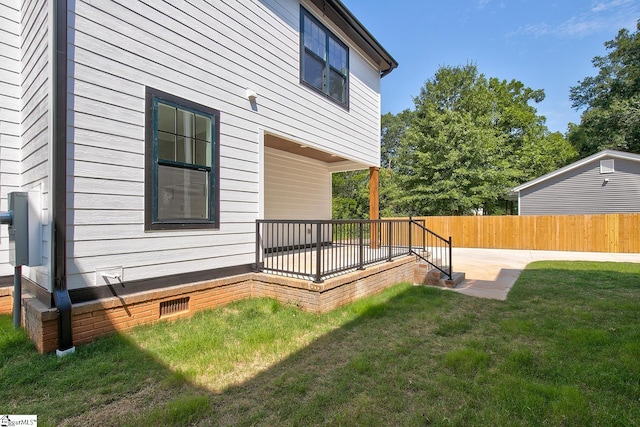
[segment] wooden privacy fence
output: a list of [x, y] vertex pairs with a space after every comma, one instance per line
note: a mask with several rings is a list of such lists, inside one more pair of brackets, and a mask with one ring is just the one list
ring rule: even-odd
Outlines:
[[[640, 213], [623, 214], [573, 215], [543, 216], [441, 216], [413, 217], [417, 220], [424, 220], [427, 228], [444, 237], [452, 236], [453, 247], [569, 251], [633, 253], [640, 253]], [[408, 245], [408, 224], [394, 238], [394, 245]], [[412, 231], [412, 245], [422, 245], [421, 235]]]

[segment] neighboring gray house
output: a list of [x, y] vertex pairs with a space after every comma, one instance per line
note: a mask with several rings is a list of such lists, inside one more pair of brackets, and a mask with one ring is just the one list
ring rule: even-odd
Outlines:
[[524, 215], [606, 214], [611, 213], [640, 212], [640, 155], [612, 150], [605, 150], [511, 189], [509, 198], [518, 201], [518, 215]]

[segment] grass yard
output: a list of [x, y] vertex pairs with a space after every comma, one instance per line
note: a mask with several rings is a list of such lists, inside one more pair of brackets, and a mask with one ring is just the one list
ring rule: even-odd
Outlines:
[[397, 425], [401, 426], [444, 425], [559, 425], [578, 426], [601, 425], [640, 426], [640, 264], [576, 262], [536, 262], [527, 267], [505, 301], [480, 300], [444, 290], [400, 284], [378, 295], [323, 315], [309, 314], [268, 299], [242, 301], [186, 319], [140, 328], [77, 348], [77, 354], [60, 359], [50, 355], [39, 356], [22, 331], [13, 330], [10, 316], [0, 317], [0, 413], [37, 414], [40, 425]]

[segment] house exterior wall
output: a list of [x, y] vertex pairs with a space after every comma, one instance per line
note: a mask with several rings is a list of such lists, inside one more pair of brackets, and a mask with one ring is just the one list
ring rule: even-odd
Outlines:
[[[49, 99], [51, 69], [49, 65], [49, 1], [26, 1], [0, 0], [0, 206], [0, 210], [8, 210], [7, 197], [8, 192], [37, 190], [41, 192], [45, 206], [48, 187], [47, 182], [48, 177]], [[13, 268], [9, 263], [7, 226], [0, 228], [0, 276], [13, 274]], [[48, 259], [43, 257], [43, 267], [23, 268], [23, 274], [44, 287], [48, 288]], [[48, 246], [47, 228], [45, 224], [43, 232], [43, 247]], [[44, 212], [46, 225], [46, 206]]]
[[[298, 1], [188, 2], [154, 3], [115, 1], [88, 2], [79, 0], [70, 5], [69, 76], [67, 283], [69, 290], [107, 284], [95, 274], [96, 269], [118, 266], [124, 267], [123, 280], [128, 281], [253, 263], [254, 259], [255, 220], [259, 217], [262, 180], [260, 164], [260, 129], [275, 129], [280, 135], [371, 167], [379, 163], [380, 74], [334, 26], [323, 22], [350, 46], [350, 85], [349, 110], [299, 84], [299, 27], [300, 5]], [[220, 111], [220, 226], [218, 230], [162, 231], [144, 232], [145, 87], [151, 87]], [[259, 95], [255, 107], [245, 97], [247, 87]], [[330, 186], [325, 210], [330, 213]], [[265, 161], [274, 159], [267, 153]]]
[[265, 219], [289, 219], [308, 220], [331, 219], [332, 215], [332, 179], [326, 163], [266, 147], [264, 157]]
[[519, 204], [519, 215], [553, 215], [640, 212], [640, 162], [624, 159], [614, 158], [615, 172], [606, 174], [600, 174], [600, 158], [520, 191]]
[[[7, 211], [7, 193], [19, 189], [19, 176], [20, 112], [20, 2], [16, 0], [0, 0], [0, 210]], [[9, 257], [8, 230], [6, 226], [1, 226], [0, 231], [0, 275], [7, 275], [12, 274], [13, 268], [8, 262]]]
[[37, 191], [41, 196], [41, 212], [43, 256], [41, 265], [36, 267], [23, 267], [23, 274], [42, 287], [50, 290], [49, 267], [49, 252], [48, 201], [50, 166], [49, 160], [50, 154], [50, 113], [52, 69], [50, 59], [51, 5], [50, 1], [38, 1], [34, 0], [21, 2], [21, 125], [20, 152], [20, 191]]
[[[265, 204], [264, 219], [303, 220], [332, 219], [332, 176], [326, 163], [268, 147], [265, 147], [264, 160], [264, 198]], [[317, 227], [309, 224], [303, 227], [307, 230], [301, 234], [300, 226], [282, 225], [272, 225], [266, 230], [262, 230], [262, 243], [265, 248], [283, 247], [302, 244], [317, 244]], [[330, 232], [326, 230], [324, 235], [329, 236]]]

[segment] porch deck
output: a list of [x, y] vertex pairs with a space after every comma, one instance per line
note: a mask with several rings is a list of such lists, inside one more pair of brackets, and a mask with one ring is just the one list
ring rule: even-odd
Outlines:
[[[377, 293], [388, 287], [401, 282], [422, 283], [436, 285], [440, 283], [442, 272], [451, 282], [451, 240], [444, 239], [424, 228], [420, 223], [410, 220], [307, 221], [275, 221], [257, 220], [256, 225], [256, 268], [254, 272], [171, 286], [74, 304], [71, 311], [74, 344], [86, 343], [101, 335], [156, 321], [165, 317], [176, 318], [190, 315], [199, 310], [218, 307], [236, 300], [253, 297], [269, 297], [305, 310], [320, 313], [328, 311], [363, 297]], [[44, 305], [36, 298], [26, 298], [24, 302], [25, 325], [40, 352], [48, 352], [57, 349], [58, 315], [56, 309]], [[0, 298], [0, 310], [4, 305], [2, 300], [9, 298]]]
[[[347, 241], [340, 241], [322, 245], [319, 252], [317, 248], [307, 248], [294, 251], [276, 252], [268, 252], [263, 259], [262, 271], [266, 273], [274, 273], [290, 277], [302, 279], [315, 278], [318, 267], [324, 272], [323, 278], [328, 278], [365, 268], [360, 266], [360, 245]], [[363, 248], [368, 258], [375, 260], [366, 265], [375, 265], [389, 261], [388, 248], [372, 247], [366, 242]], [[404, 248], [404, 255], [409, 256], [408, 248]], [[393, 259], [400, 255], [390, 257]]]
[[282, 275], [294, 278], [309, 279], [317, 283], [344, 273], [364, 269], [368, 266], [390, 261], [403, 256], [414, 255], [451, 278], [451, 239], [444, 239], [410, 218], [406, 220], [334, 220], [312, 221], [278, 220], [257, 220], [256, 225], [256, 271]]

